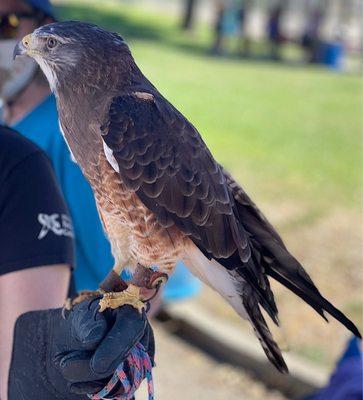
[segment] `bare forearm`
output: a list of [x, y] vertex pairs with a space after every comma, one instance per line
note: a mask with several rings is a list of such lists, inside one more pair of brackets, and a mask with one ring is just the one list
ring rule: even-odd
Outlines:
[[13, 330], [17, 317], [27, 311], [53, 308], [62, 306], [66, 297], [69, 284], [70, 274], [70, 268], [66, 265], [52, 265], [22, 270], [0, 276], [0, 317], [2, 322], [0, 326], [0, 335], [1, 339], [0, 344], [0, 400], [7, 400], [7, 388], [8, 372], [12, 350]]

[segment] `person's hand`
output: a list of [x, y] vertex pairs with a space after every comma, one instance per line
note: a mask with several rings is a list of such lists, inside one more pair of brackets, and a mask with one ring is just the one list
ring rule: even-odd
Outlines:
[[[98, 301], [80, 303], [67, 315], [66, 319], [61, 318], [61, 309], [31, 312], [20, 316], [15, 327], [13, 357], [10, 371], [9, 386], [9, 400], [47, 400], [51, 398], [72, 400], [88, 398], [87, 394], [96, 394], [105, 387], [113, 376], [116, 369], [124, 362], [123, 372], [132, 385], [131, 367], [126, 360], [135, 344], [141, 344], [148, 354], [153, 364], [154, 352], [154, 341], [152, 329], [148, 322], [145, 312], [141, 313], [129, 306], [124, 306], [116, 310], [108, 310], [103, 313], [98, 313]], [[109, 395], [114, 396], [123, 393], [123, 386], [118, 382]]]
[[[104, 388], [120, 364], [124, 361], [136, 344], [141, 344], [148, 353], [153, 364], [154, 352], [154, 342], [153, 333], [144, 311], [141, 315], [135, 308], [127, 305], [115, 310], [107, 310], [102, 313], [98, 312], [98, 301], [84, 302], [74, 308], [68, 317], [71, 329], [70, 335], [72, 343], [67, 345], [64, 352], [62, 346], [58, 347], [56, 354], [56, 363], [63, 377], [67, 380], [69, 389], [72, 393], [83, 394], [97, 393]], [[123, 389], [119, 381], [112, 391], [113, 396], [123, 393]], [[126, 375], [131, 366], [125, 365]]]

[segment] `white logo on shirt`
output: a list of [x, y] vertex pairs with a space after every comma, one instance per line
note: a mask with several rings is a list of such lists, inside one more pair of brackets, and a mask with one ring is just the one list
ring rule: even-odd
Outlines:
[[72, 238], [74, 237], [73, 230], [72, 222], [68, 215], [64, 214], [60, 214], [56, 213], [51, 215], [40, 213], [38, 216], [38, 220], [42, 227], [39, 233], [38, 238], [39, 240], [43, 239], [47, 235], [49, 231], [52, 231], [55, 235], [60, 236], [64, 236]]

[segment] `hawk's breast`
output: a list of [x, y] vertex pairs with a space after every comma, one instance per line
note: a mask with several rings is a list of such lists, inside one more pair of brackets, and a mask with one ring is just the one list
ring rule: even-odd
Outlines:
[[133, 268], [139, 263], [147, 267], [156, 266], [163, 271], [170, 272], [177, 262], [182, 256], [187, 238], [174, 226], [165, 229], [159, 224], [154, 213], [147, 208], [138, 197], [136, 193], [126, 188], [119, 175], [107, 159], [105, 154], [101, 153], [96, 173], [88, 177], [94, 192], [98, 208], [106, 231], [112, 245], [112, 251], [117, 263], [127, 263], [129, 267]]

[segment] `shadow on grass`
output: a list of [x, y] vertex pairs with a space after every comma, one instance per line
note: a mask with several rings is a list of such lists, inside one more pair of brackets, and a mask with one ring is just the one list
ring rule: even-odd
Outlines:
[[149, 23], [131, 21], [126, 15], [122, 15], [122, 12], [114, 14], [109, 10], [100, 11], [100, 9], [80, 4], [81, 5], [75, 5], [58, 6], [56, 8], [56, 13], [61, 19], [74, 20], [78, 20], [93, 23], [111, 30], [116, 31], [128, 39], [136, 38], [137, 39], [160, 40], [168, 31], [160, 25], [154, 26]]
[[207, 40], [198, 39], [185, 33], [178, 29], [174, 20], [170, 21], [153, 15], [150, 19], [138, 17], [139, 10], [136, 7], [135, 18], [131, 16], [130, 9], [126, 10], [126, 6], [120, 3], [119, 9], [104, 8], [90, 4], [74, 4], [58, 5], [56, 8], [57, 15], [63, 20], [79, 20], [94, 23], [109, 30], [118, 32], [128, 41], [140, 39], [148, 41], [153, 41], [180, 51], [202, 57], [209, 57], [212, 59], [227, 60], [238, 63], [243, 62], [251, 62], [257, 65], [265, 66], [266, 63], [276, 66], [301, 67], [301, 62], [286, 60], [272, 61], [268, 57], [259, 55], [261, 44], [255, 44], [257, 54], [246, 57], [240, 54], [230, 54], [216, 55], [211, 53], [210, 44]]
[[177, 27], [162, 22], [158, 23], [154, 23], [154, 21], [145, 19], [133, 19], [128, 15], [122, 11], [122, 4], [120, 4], [120, 10], [116, 13], [112, 13], [112, 10], [106, 8], [103, 10], [98, 7], [92, 7], [92, 5], [80, 4], [68, 4], [63, 6], [59, 5], [56, 8], [56, 14], [63, 20], [79, 20], [96, 24], [109, 30], [118, 32], [127, 40], [140, 39], [145, 40], [156, 41], [169, 46], [191, 53], [204, 56], [208, 50], [208, 45], [183, 36], [183, 32], [178, 32]]

